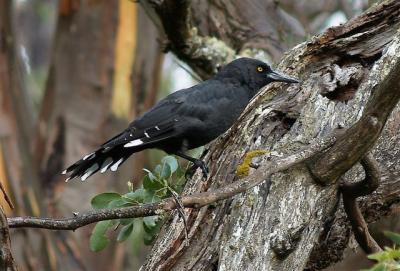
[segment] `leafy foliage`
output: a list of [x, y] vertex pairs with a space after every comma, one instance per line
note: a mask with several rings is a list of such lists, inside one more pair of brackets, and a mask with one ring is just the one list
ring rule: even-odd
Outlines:
[[377, 262], [371, 269], [368, 269], [368, 271], [389, 271], [400, 270], [400, 234], [388, 231], [383, 232], [387, 238], [391, 240], [394, 244], [393, 248], [385, 247], [383, 251], [369, 255], [368, 254], [368, 258]]
[[[183, 188], [185, 171], [180, 167], [176, 158], [172, 156], [166, 156], [162, 158], [161, 163], [156, 166], [153, 172], [147, 169], [143, 169], [147, 173], [143, 179], [142, 186], [134, 191], [131, 183], [128, 183], [129, 191], [125, 194], [121, 194], [113, 192], [103, 193], [95, 196], [91, 201], [92, 207], [96, 209], [124, 207], [157, 202], [164, 198], [171, 197], [173, 191], [180, 193]], [[91, 234], [90, 241], [90, 246], [91, 250], [96, 252], [104, 249], [109, 244], [110, 240], [106, 234], [112, 230], [118, 231], [117, 242], [123, 242], [130, 238], [137, 240], [141, 237], [145, 245], [149, 245], [153, 242], [159, 231], [163, 222], [163, 217], [159, 215], [140, 218], [128, 218], [103, 221], [97, 223]]]

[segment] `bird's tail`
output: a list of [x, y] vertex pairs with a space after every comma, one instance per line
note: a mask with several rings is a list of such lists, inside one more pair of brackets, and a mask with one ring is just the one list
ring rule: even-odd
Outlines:
[[73, 178], [80, 177], [83, 182], [88, 178], [94, 174], [99, 171], [102, 173], [106, 172], [109, 168], [112, 171], [116, 171], [121, 164], [125, 162], [128, 157], [134, 153], [142, 149], [136, 148], [125, 148], [122, 144], [117, 146], [108, 147], [104, 145], [95, 151], [87, 155], [64, 170], [62, 174], [66, 174], [70, 176], [65, 180], [68, 181]]
[[177, 121], [176, 119], [172, 119], [153, 127], [139, 130], [131, 127], [123, 132], [117, 135], [106, 142], [98, 149], [94, 152], [87, 155], [66, 169], [63, 173], [69, 175], [66, 181], [78, 177], [83, 181], [99, 171], [103, 173], [109, 169], [112, 171], [116, 171], [121, 164], [132, 154], [152, 146], [156, 143], [172, 137], [175, 135], [174, 125]]

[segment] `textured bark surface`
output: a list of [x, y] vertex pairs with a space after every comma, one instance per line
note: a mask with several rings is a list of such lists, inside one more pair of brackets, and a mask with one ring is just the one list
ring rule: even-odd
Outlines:
[[193, 19], [193, 25], [199, 29], [199, 33], [204, 36], [212, 36], [224, 41], [239, 54], [251, 54], [252, 51], [257, 51], [262, 50], [267, 58], [272, 61], [278, 61], [285, 51], [304, 39], [305, 33], [301, 23], [289, 15], [279, 6], [277, 1], [271, 0], [264, 1], [256, 0], [250, 0], [246, 1], [236, 0], [232, 1], [226, 0], [209, 0], [207, 1], [197, 0], [191, 2], [191, 12]]
[[[275, 84], [264, 90], [253, 102], [234, 127], [224, 136], [210, 146], [206, 155], [211, 174], [207, 182], [203, 182], [198, 174], [186, 185], [185, 194], [222, 186], [237, 179], [235, 172], [247, 151], [261, 149], [275, 152], [279, 149], [278, 155], [289, 154], [307, 145], [310, 141], [330, 134], [341, 127], [349, 127], [360, 118], [372, 90], [384, 73], [394, 65], [391, 61], [399, 52], [399, 39], [394, 39], [391, 50], [386, 50], [400, 26], [400, 3], [396, 1], [387, 1], [361, 16], [341, 26], [329, 30], [308, 42], [297, 46], [285, 55], [278, 68], [303, 80], [300, 86]], [[211, 270], [217, 267], [221, 270], [287, 270], [318, 269], [328, 266], [341, 258], [350, 236], [349, 226], [338, 204], [337, 183], [326, 186], [317, 185], [305, 167], [301, 166], [276, 174], [263, 184], [241, 195], [213, 206], [208, 206], [198, 210], [187, 210], [189, 228], [189, 246], [185, 246], [183, 225], [177, 215], [173, 216], [163, 229], [143, 270]], [[400, 188], [399, 163], [399, 140], [400, 110], [397, 106], [390, 118], [374, 151], [383, 173], [383, 180], [380, 187], [373, 195], [362, 201], [361, 206], [369, 223], [388, 213], [399, 203]], [[348, 175], [353, 179], [360, 178], [361, 172], [354, 169]]]
[[170, 50], [189, 65], [194, 71], [204, 79], [208, 78], [213, 74], [223, 65], [233, 60], [237, 55], [253, 57], [270, 61], [278, 60], [286, 49], [303, 39], [305, 33], [299, 22], [280, 8], [276, 1], [270, 0], [266, 1], [258, 0], [240, 1], [212, 0], [204, 1], [168, 0], [164, 1], [152, 0], [140, 2], [157, 26], [165, 32], [166, 36], [164, 43], [166, 51]]

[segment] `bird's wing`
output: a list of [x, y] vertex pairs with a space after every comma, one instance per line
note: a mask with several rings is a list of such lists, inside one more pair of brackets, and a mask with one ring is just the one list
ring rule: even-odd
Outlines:
[[[211, 97], [215, 97], [212, 91], [204, 89], [207, 85], [201, 84], [193, 88], [181, 90], [169, 95], [141, 117], [130, 124], [128, 128], [103, 144], [100, 148], [84, 157], [66, 169], [63, 173], [69, 175], [68, 180], [77, 177], [81, 177], [81, 180], [85, 180], [92, 175], [99, 171], [103, 173], [109, 169], [115, 171], [132, 154], [152, 146], [156, 143], [175, 137], [179, 137], [183, 131], [196, 129], [203, 124], [202, 120], [211, 110], [215, 110]], [[200, 91], [203, 94], [199, 95]]]
[[82, 158], [66, 169], [63, 173], [69, 175], [68, 180], [77, 177], [81, 177], [81, 180], [85, 180], [92, 175], [99, 171], [103, 173], [109, 169], [114, 171], [132, 154], [146, 148], [150, 145], [167, 139], [176, 136], [177, 132], [175, 128], [175, 123], [178, 122], [178, 116], [176, 116], [176, 108], [183, 103], [179, 100], [162, 101], [162, 102], [139, 119], [135, 121], [125, 130], [100, 146], [100, 148]]

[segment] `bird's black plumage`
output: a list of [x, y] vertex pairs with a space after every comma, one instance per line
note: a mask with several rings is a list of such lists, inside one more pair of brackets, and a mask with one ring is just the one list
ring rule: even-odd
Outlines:
[[274, 71], [265, 63], [258, 60], [247, 58], [239, 58], [228, 64], [214, 77], [190, 88], [179, 90], [167, 96], [142, 116], [131, 123], [128, 128], [105, 143], [98, 149], [67, 168], [64, 173], [69, 175], [68, 179], [80, 176], [83, 181], [98, 171], [104, 172], [109, 169], [115, 171], [131, 154], [150, 148], [157, 148], [172, 154], [176, 154], [193, 162], [195, 167], [201, 167], [205, 175], [207, 170], [203, 162], [185, 155], [184, 151], [204, 145], [213, 140], [230, 128], [256, 93], [264, 86], [271, 82], [278, 81], [297, 83], [297, 80]]

